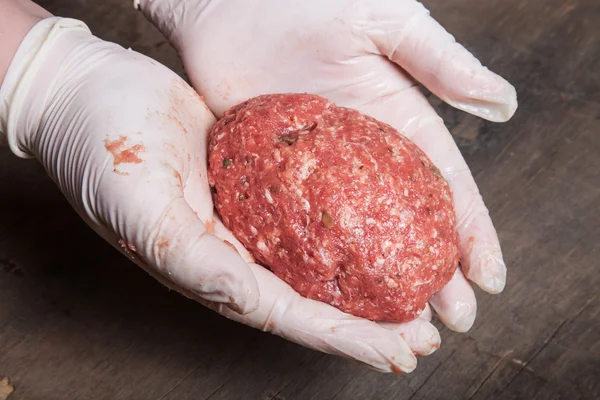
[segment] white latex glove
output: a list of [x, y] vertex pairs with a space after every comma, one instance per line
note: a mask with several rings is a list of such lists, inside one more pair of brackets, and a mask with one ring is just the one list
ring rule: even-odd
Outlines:
[[[439, 334], [429, 322], [431, 314], [427, 308], [419, 319], [406, 324], [382, 325], [346, 314], [326, 304], [303, 298], [269, 271], [257, 265], [214, 215], [206, 171], [206, 136], [215, 119], [192, 89], [173, 73], [145, 56], [95, 38], [81, 22], [69, 19], [49, 18], [37, 24], [21, 44], [0, 89], [0, 138], [7, 138], [13, 152], [23, 157], [37, 157], [74, 207], [92, 228], [164, 284], [242, 323], [269, 331], [311, 348], [353, 359], [382, 371], [409, 372], [416, 367], [415, 354], [429, 354], [439, 347]], [[230, 297], [235, 297], [235, 308], [243, 314], [230, 309]], [[230, 243], [222, 242], [206, 231], [211, 231]], [[243, 259], [229, 246], [235, 243]], [[260, 304], [256, 309], [259, 292]]]
[[476, 312], [475, 295], [464, 275], [489, 293], [500, 293], [505, 286], [506, 270], [496, 233], [470, 171], [442, 120], [435, 112], [413, 79], [418, 80], [438, 96], [453, 106], [486, 119], [499, 122], [508, 120], [517, 108], [516, 92], [509, 83], [483, 66], [434, 20], [420, 3], [413, 0], [163, 0], [134, 0], [134, 5], [161, 30], [178, 51], [193, 85], [204, 97], [210, 108], [219, 116], [232, 105], [259, 94], [289, 92], [307, 92], [323, 96], [340, 105], [356, 108], [397, 128], [423, 149], [442, 172], [453, 191], [462, 251], [461, 268], [450, 283], [430, 301], [446, 326], [457, 331], [466, 331], [472, 326]]
[[94, 37], [82, 22], [70, 19], [48, 18], [36, 24], [29, 32], [19, 47], [0, 90], [0, 137], [5, 137], [13, 152], [22, 157], [35, 157], [41, 162], [75, 209], [94, 230], [162, 282], [190, 296], [227, 304], [242, 313], [257, 309], [259, 292], [253, 272], [240, 256], [227, 245], [208, 232], [204, 222], [212, 220], [213, 206], [207, 181], [206, 162], [207, 134], [215, 119], [193, 89], [167, 68], [140, 54]]

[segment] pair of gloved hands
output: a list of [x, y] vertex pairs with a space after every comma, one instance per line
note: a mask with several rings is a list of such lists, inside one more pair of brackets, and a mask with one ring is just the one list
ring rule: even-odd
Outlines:
[[[21, 43], [0, 89], [0, 141], [6, 140], [18, 156], [38, 158], [81, 217], [98, 233], [162, 283], [238, 322], [259, 328], [314, 349], [351, 358], [383, 371], [408, 372], [416, 367], [416, 355], [428, 355], [440, 346], [440, 336], [431, 321], [431, 311], [428, 306], [417, 320], [402, 324], [380, 324], [342, 313], [329, 305], [303, 298], [267, 270], [255, 264], [249, 254], [222, 225], [213, 210], [206, 170], [207, 135], [213, 123], [228, 107], [261, 93], [308, 92], [321, 95], [340, 105], [356, 108], [394, 126], [424, 150], [445, 176], [453, 190], [462, 251], [461, 266], [450, 283], [429, 302], [446, 326], [457, 331], [467, 331], [475, 319], [476, 301], [467, 278], [491, 294], [503, 291], [506, 273], [496, 233], [474, 181], [452, 137], [417, 86], [416, 79], [449, 104], [486, 119], [501, 122], [510, 119], [517, 106], [515, 90], [509, 83], [483, 66], [430, 17], [424, 6], [413, 0], [289, 0], [136, 0], [134, 5], [162, 31], [179, 52], [192, 83], [204, 100], [174, 73], [145, 56], [93, 37], [81, 21], [48, 17], [35, 25]], [[239, 254], [221, 240], [234, 243]]]

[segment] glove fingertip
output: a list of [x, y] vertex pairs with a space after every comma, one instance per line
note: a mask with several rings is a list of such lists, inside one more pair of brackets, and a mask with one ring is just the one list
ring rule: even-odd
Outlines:
[[411, 348], [409, 344], [402, 335], [397, 335], [398, 341], [398, 345], [396, 349], [396, 354], [390, 356], [388, 360], [391, 362], [390, 367], [390, 371], [396, 374], [409, 373], [415, 369], [417, 365], [417, 360], [416, 356]]
[[480, 282], [476, 282], [479, 287], [483, 290], [490, 294], [498, 294], [502, 293], [505, 287], [506, 283], [506, 269], [503, 269], [501, 273], [484, 280]]
[[474, 323], [476, 315], [475, 314], [465, 313], [466, 314], [459, 315], [458, 318], [452, 321], [448, 321], [446, 325], [450, 329], [456, 332], [460, 333], [464, 333], [469, 331], [472, 327]]
[[515, 113], [518, 106], [517, 96], [515, 88], [508, 82], [499, 76], [486, 69], [486, 74], [493, 76], [488, 79], [496, 81], [494, 89], [486, 88], [482, 88], [477, 86], [466, 93], [461, 93], [460, 89], [441, 88], [439, 93], [441, 98], [447, 103], [456, 108], [489, 121], [499, 123], [507, 122]]
[[188, 248], [184, 260], [171, 267], [171, 277], [175, 279], [178, 284], [189, 290], [197, 296], [207, 301], [222, 304], [241, 314], [249, 313], [257, 309], [260, 295], [257, 280], [250, 267], [237, 251], [215, 236], [205, 230], [200, 237], [200, 240], [195, 240]]
[[454, 331], [459, 332], [466, 332], [473, 326], [477, 312], [477, 304], [474, 293], [469, 283], [463, 275], [461, 271], [457, 269], [451, 281], [439, 292], [432, 297], [429, 302], [445, 326]]
[[249, 291], [241, 302], [239, 300], [232, 296], [229, 297], [230, 303], [225, 304], [228, 308], [237, 313], [241, 315], [246, 315], [251, 313], [257, 310], [259, 306], [259, 296], [254, 293]]
[[258, 309], [260, 296], [258, 283], [249, 266], [232, 244], [221, 240], [214, 235], [210, 234], [214, 238], [215, 254], [219, 254], [219, 262], [222, 263], [224, 271], [229, 271], [232, 273], [223, 278], [227, 300], [223, 302], [226, 306], [238, 314], [245, 315]]
[[500, 294], [504, 289], [506, 284], [507, 270], [501, 255], [496, 255], [495, 252], [487, 252], [479, 258], [476, 265], [473, 265], [473, 260], [467, 275], [468, 279], [477, 284], [481, 289], [490, 294]]

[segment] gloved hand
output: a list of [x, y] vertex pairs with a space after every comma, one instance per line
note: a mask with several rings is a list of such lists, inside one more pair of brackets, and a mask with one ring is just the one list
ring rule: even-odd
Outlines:
[[[37, 23], [21, 44], [0, 89], [0, 142], [6, 138], [14, 154], [38, 159], [83, 219], [98, 233], [162, 283], [240, 322], [269, 331], [311, 348], [353, 359], [382, 371], [409, 372], [417, 366], [414, 354], [429, 354], [439, 346], [439, 334], [430, 323], [431, 313], [427, 308], [418, 319], [409, 323], [382, 325], [346, 314], [326, 304], [303, 298], [269, 271], [254, 264], [249, 255], [214, 216], [206, 170], [206, 136], [215, 119], [193, 90], [171, 71], [144, 56], [92, 36], [82, 22], [69, 19], [50, 18]], [[230, 247], [231, 243], [236, 245], [241, 257]]]
[[[259, 94], [289, 92], [307, 92], [323, 96], [340, 105], [356, 108], [397, 128], [423, 149], [442, 172], [453, 191], [462, 251], [461, 268], [447, 286], [430, 301], [446, 326], [457, 331], [466, 331], [472, 326], [476, 311], [475, 295], [465, 276], [489, 293], [500, 293], [505, 286], [506, 270], [496, 233], [472, 176], [450, 134], [413, 79], [419, 81], [452, 106], [489, 120], [500, 122], [508, 120], [517, 108], [516, 92], [509, 83], [483, 66], [432, 18], [424, 6], [413, 0], [288, 0], [134, 0], [134, 5], [161, 30], [178, 51], [193, 85], [216, 115], [220, 115], [231, 106]], [[415, 342], [426, 340], [416, 335]], [[434, 327], [429, 325], [427, 336]]]
[[94, 37], [82, 22], [70, 19], [48, 18], [36, 24], [19, 46], [0, 89], [0, 137], [4, 136], [15, 155], [38, 158], [78, 213], [97, 233], [162, 282], [190, 296], [227, 304], [242, 313], [257, 309], [259, 294], [258, 284], [251, 269], [235, 251], [207, 231], [206, 224], [212, 224], [213, 206], [207, 181], [206, 160], [207, 132], [216, 120], [193, 89], [167, 68], [140, 54]]

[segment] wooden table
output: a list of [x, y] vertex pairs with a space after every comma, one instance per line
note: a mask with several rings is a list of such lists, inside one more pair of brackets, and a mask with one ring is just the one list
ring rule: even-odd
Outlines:
[[[476, 178], [499, 232], [510, 274], [504, 294], [490, 297], [478, 290], [479, 316], [474, 328], [468, 334], [457, 334], [442, 328], [443, 347], [432, 356], [420, 359], [417, 371], [405, 376], [383, 375], [340, 359], [314, 352], [264, 333], [230, 322], [158, 284], [108, 246], [81, 222], [36, 162], [16, 159], [4, 148], [0, 152], [0, 379], [6, 375], [17, 388], [10, 399], [169, 399], [570, 399], [600, 399], [600, 2], [596, 0], [453, 0], [426, 0], [434, 16], [487, 65], [515, 84], [521, 108], [508, 124], [491, 124], [457, 111], [431, 98], [456, 138]], [[47, 0], [40, 3], [56, 14], [84, 19], [98, 36], [132, 47], [183, 73], [175, 54], [160, 35], [124, 0], [97, 1]]]

